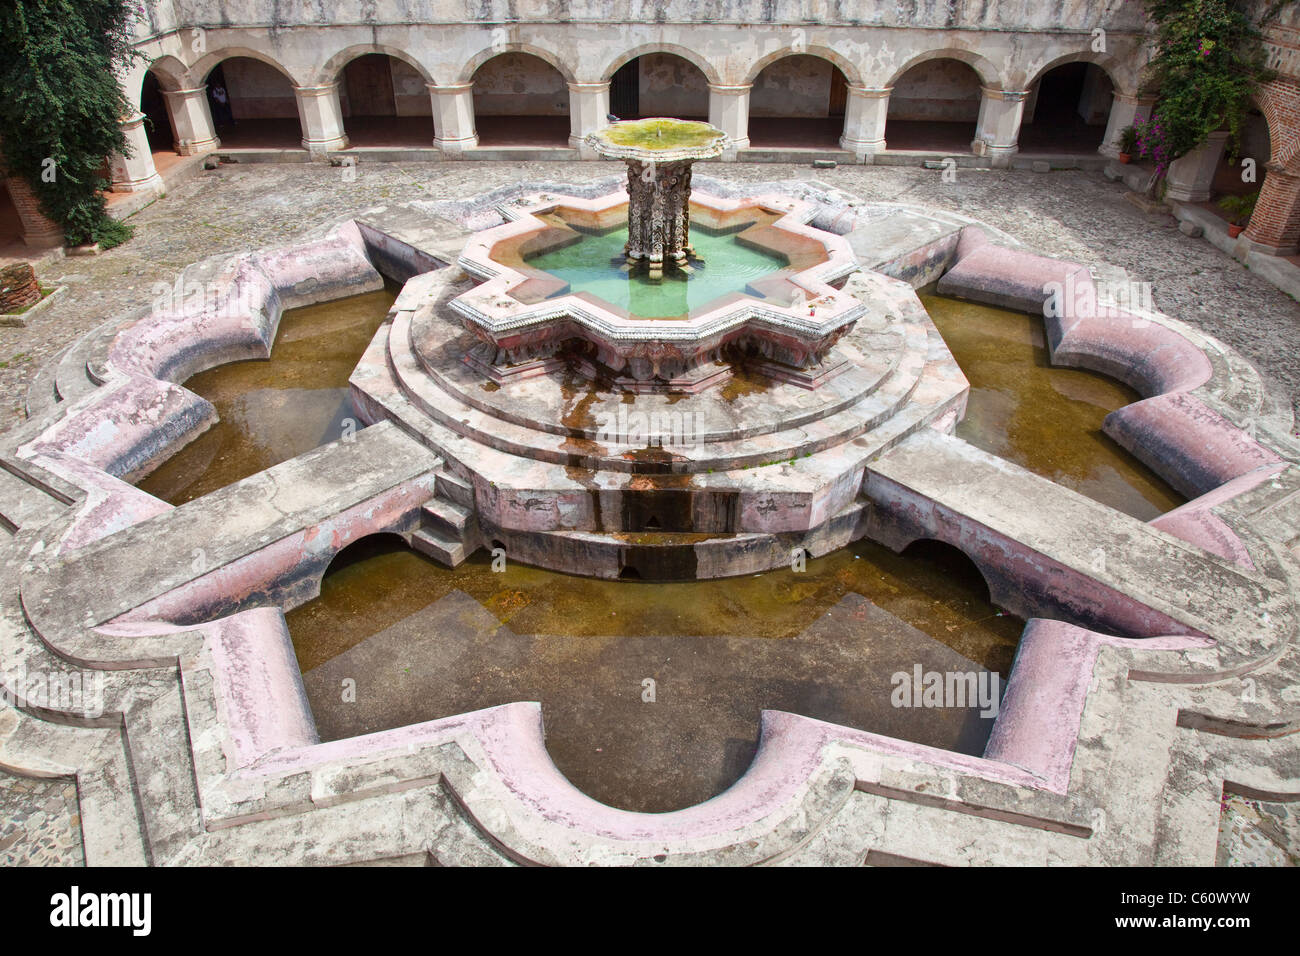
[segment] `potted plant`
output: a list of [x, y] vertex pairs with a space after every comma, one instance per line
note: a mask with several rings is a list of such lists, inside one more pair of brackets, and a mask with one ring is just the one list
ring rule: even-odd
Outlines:
[[1228, 214], [1230, 222], [1228, 228], [1229, 238], [1236, 238], [1245, 228], [1253, 214], [1259, 193], [1257, 190], [1251, 194], [1225, 196], [1219, 200], [1218, 205]]
[[1131, 125], [1124, 128], [1120, 133], [1118, 143], [1119, 151], [1118, 158], [1120, 162], [1126, 164], [1130, 163], [1132, 155], [1137, 146], [1137, 131], [1135, 126]]

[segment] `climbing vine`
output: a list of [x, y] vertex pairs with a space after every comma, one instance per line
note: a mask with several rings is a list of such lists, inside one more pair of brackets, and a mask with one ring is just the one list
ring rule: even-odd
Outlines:
[[8, 0], [0, 6], [0, 165], [29, 183], [44, 214], [62, 226], [69, 245], [97, 242], [106, 248], [129, 238], [131, 228], [108, 217], [103, 193], [105, 157], [115, 152], [129, 153], [119, 122], [131, 107], [116, 78], [140, 55], [132, 48], [130, 22], [138, 7], [128, 0]]
[[1156, 169], [1153, 187], [1164, 178], [1172, 162], [1200, 146], [1216, 130], [1227, 128], [1230, 153], [1236, 155], [1252, 97], [1257, 87], [1275, 75], [1267, 68], [1261, 26], [1291, 0], [1273, 3], [1256, 22], [1251, 11], [1260, 5], [1234, 0], [1146, 0], [1147, 14], [1156, 28], [1153, 57], [1148, 66], [1150, 85], [1158, 91], [1158, 98], [1149, 120], [1136, 128], [1138, 154], [1152, 161]]

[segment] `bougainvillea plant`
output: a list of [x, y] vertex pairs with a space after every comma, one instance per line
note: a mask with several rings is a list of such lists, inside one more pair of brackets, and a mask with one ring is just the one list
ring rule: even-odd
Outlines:
[[117, 79], [139, 55], [132, 46], [131, 19], [141, 14], [138, 3], [127, 0], [6, 0], [0, 4], [0, 166], [28, 181], [44, 215], [62, 226], [69, 245], [97, 242], [106, 248], [130, 236], [130, 227], [108, 217], [103, 194], [105, 157], [129, 151], [119, 123], [132, 109]]
[[1260, 27], [1286, 3], [1274, 3], [1256, 20], [1251, 12], [1260, 5], [1239, 0], [1146, 0], [1147, 15], [1155, 26], [1154, 55], [1148, 66], [1149, 85], [1157, 91], [1157, 101], [1149, 121], [1138, 125], [1138, 154], [1156, 165], [1153, 192], [1163, 180], [1171, 163], [1200, 146], [1216, 130], [1227, 128], [1231, 152], [1236, 151], [1256, 87], [1274, 76], [1267, 66]]

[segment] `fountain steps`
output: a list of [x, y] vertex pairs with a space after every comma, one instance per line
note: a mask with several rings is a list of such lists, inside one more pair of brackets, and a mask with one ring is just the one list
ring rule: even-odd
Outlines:
[[56, 353], [54, 357], [39, 368], [28, 388], [25, 400], [25, 409], [29, 419], [36, 417], [55, 407], [61, 400], [56, 385], [56, 371], [61, 361], [75, 344], [75, 340]]
[[[730, 568], [761, 569], [787, 565], [792, 548], [802, 547], [817, 556], [860, 536], [857, 504], [864, 467], [873, 458], [926, 426], [950, 427], [964, 403], [967, 384], [951, 361], [941, 337], [931, 327], [925, 372], [910, 393], [919, 398], [867, 435], [780, 468], [780, 476], [765, 468], [656, 478], [620, 472], [592, 473], [520, 458], [481, 444], [428, 416], [400, 387], [393, 372], [388, 340], [395, 330], [390, 323], [377, 333], [352, 380], [355, 399], [367, 420], [389, 419], [422, 441], [448, 463], [439, 474], [439, 497], [453, 497], [463, 507], [475, 506], [484, 542], [506, 549], [512, 559], [579, 573], [618, 577], [625, 566], [643, 566], [642, 576], [675, 577], [674, 571], [692, 562], [699, 577], [744, 573]], [[642, 495], [652, 502], [667, 478], [674, 478], [675, 492], [689, 498], [695, 516], [706, 515], [709, 496], [720, 495], [735, 502], [737, 521], [695, 523], [699, 531], [638, 534], [622, 530], [630, 500]], [[438, 560], [458, 560], [454, 542], [438, 541]], [[779, 477], [781, 492], [774, 500], [771, 482]], [[472, 475], [474, 495], [463, 475]], [[764, 502], [780, 501], [775, 511]]]
[[[452, 568], [456, 567], [481, 546], [482, 542], [472, 505], [468, 507], [442, 497], [434, 497], [422, 507], [422, 527], [411, 534], [411, 544], [414, 549]], [[442, 480], [441, 473], [435, 481], [435, 491]]]
[[103, 378], [94, 371], [95, 366], [103, 361], [109, 353], [112, 342], [124, 325], [121, 320], [111, 320], [102, 324], [73, 343], [58, 362], [54, 374], [54, 387], [60, 401], [73, 403], [91, 393], [103, 383]]
[[645, 445], [584, 443], [499, 419], [457, 400], [429, 379], [410, 340], [410, 313], [397, 313], [388, 337], [389, 365], [404, 394], [429, 417], [475, 441], [504, 452], [534, 460], [573, 467], [645, 474], [690, 473], [733, 470], [804, 458], [849, 441], [885, 422], [908, 402], [920, 379], [925, 363], [926, 330], [919, 323], [906, 326], [907, 353], [878, 389], [846, 410], [793, 429], [735, 441], [708, 442], [692, 456], [688, 447], [662, 449], [673, 456], [668, 467], [657, 457], [647, 460]]
[[[690, 396], [687, 406], [696, 420], [691, 430], [692, 443], [739, 440], [798, 428], [848, 409], [862, 400], [895, 373], [907, 347], [917, 347], [923, 341], [914, 327], [909, 338], [902, 329], [893, 326], [881, 331], [849, 332], [833, 354], [852, 363], [850, 368], [816, 390], [769, 381], [761, 391], [762, 401], [723, 397], [728, 387], [712, 388]], [[577, 387], [548, 376], [536, 376], [484, 392], [483, 373], [464, 356], [479, 341], [436, 306], [414, 312], [410, 329], [412, 349], [425, 372], [446, 392], [483, 413], [528, 428], [579, 439], [601, 442], [607, 439], [606, 429], [583, 421], [554, 421], [554, 407], [564, 402], [564, 390], [584, 387], [606, 396], [584, 418], [617, 420], [620, 394], [618, 388], [593, 379]], [[636, 396], [635, 411], [651, 421], [655, 417], [673, 419], [682, 394], [645, 394]], [[912, 327], [925, 321], [920, 303], [902, 320]]]

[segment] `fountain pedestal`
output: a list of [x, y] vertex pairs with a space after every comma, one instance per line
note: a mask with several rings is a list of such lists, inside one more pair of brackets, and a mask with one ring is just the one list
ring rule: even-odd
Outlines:
[[726, 133], [706, 123], [663, 118], [619, 122], [608, 128], [589, 135], [586, 142], [599, 154], [608, 158], [622, 158], [628, 165], [627, 192], [629, 196], [627, 258], [630, 264], [645, 262], [651, 279], [661, 278], [665, 263], [671, 261], [683, 267], [692, 253], [689, 232], [689, 207], [691, 168], [694, 161], [720, 156], [726, 142]]

